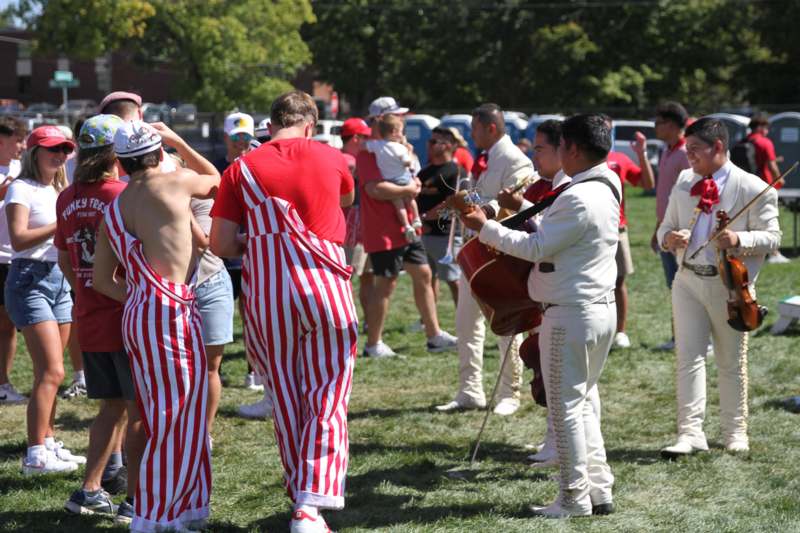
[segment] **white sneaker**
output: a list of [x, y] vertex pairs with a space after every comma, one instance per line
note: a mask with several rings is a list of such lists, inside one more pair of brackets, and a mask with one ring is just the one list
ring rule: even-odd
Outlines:
[[73, 380], [71, 384], [60, 396], [64, 399], [70, 399], [80, 397], [86, 397], [87, 393], [86, 386], [85, 382]]
[[64, 447], [64, 443], [61, 441], [56, 441], [51, 445], [45, 444], [48, 450], [53, 453], [59, 460], [79, 464], [86, 464], [86, 457], [72, 454], [71, 451]]
[[0, 385], [0, 404], [19, 404], [27, 402], [27, 397], [17, 392], [10, 382]]
[[668, 341], [661, 344], [656, 347], [655, 346], [655, 350], [660, 351], [673, 351], [675, 348], [675, 344], [674, 339], [672, 339]]
[[766, 262], [770, 264], [784, 264], [789, 263], [792, 261], [783, 255], [780, 251], [777, 251], [772, 254], [767, 254]]
[[520, 402], [518, 399], [510, 398], [502, 398], [493, 409], [494, 413], [500, 416], [508, 416], [514, 414], [518, 410], [520, 406]]
[[625, 332], [617, 332], [614, 338], [612, 348], [626, 349], [631, 347], [631, 342], [628, 336]]
[[744, 453], [749, 452], [749, 440], [747, 436], [739, 436], [726, 439], [726, 443], [725, 448], [727, 452], [732, 453]]
[[455, 400], [444, 404], [435, 406], [435, 410], [439, 412], [453, 412], [465, 410], [483, 409], [486, 407], [485, 403], [477, 403], [479, 402], [472, 403], [460, 402]]
[[260, 382], [260, 378], [250, 371], [245, 377], [244, 384], [244, 388], [256, 392], [264, 392], [264, 386]]
[[437, 353], [445, 351], [452, 350], [457, 348], [457, 337], [454, 336], [443, 330], [440, 330], [438, 334], [432, 337], [427, 340], [427, 351], [431, 353]]
[[373, 346], [365, 346], [363, 353], [363, 357], [378, 358], [393, 357], [397, 355], [391, 348], [382, 341], [380, 341]]
[[34, 475], [58, 473], [67, 473], [74, 472], [78, 467], [77, 463], [60, 460], [53, 452], [48, 450], [43, 454], [32, 457], [25, 457], [22, 461], [22, 468], [23, 474], [29, 476]]
[[246, 404], [239, 407], [237, 411], [240, 416], [250, 419], [260, 419], [264, 420], [272, 417], [273, 405], [271, 398], [265, 396], [263, 399], [252, 404]]
[[299, 509], [293, 512], [292, 519], [290, 525], [290, 533], [332, 533], [321, 515], [313, 516]]
[[527, 456], [528, 460], [535, 463], [542, 463], [550, 461], [553, 461], [557, 459], [557, 454], [556, 450], [554, 446], [549, 446], [546, 442], [541, 449], [536, 453]]

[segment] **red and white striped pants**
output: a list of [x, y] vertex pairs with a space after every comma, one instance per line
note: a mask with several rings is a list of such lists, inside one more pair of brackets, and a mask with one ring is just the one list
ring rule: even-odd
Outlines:
[[[273, 394], [275, 432], [285, 473], [285, 483], [289, 496], [295, 503], [340, 510], [344, 505], [345, 477], [348, 459], [347, 412], [357, 345], [357, 319], [349, 281], [318, 264], [291, 232], [279, 232], [250, 237], [243, 267], [243, 294], [245, 301], [249, 339], [262, 372], [269, 376]], [[329, 257], [343, 265], [344, 257], [341, 247], [327, 241], [315, 240]]]

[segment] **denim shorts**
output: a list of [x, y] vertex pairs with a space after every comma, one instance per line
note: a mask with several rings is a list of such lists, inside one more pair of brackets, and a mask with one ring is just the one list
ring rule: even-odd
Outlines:
[[216, 346], [233, 342], [233, 326], [234, 304], [232, 283], [231, 278], [226, 269], [222, 269], [203, 282], [195, 288], [195, 297], [201, 317], [203, 340], [205, 346]]
[[70, 294], [70, 287], [57, 263], [27, 259], [14, 259], [11, 264], [4, 289], [4, 296], [7, 312], [15, 326], [19, 329], [45, 321], [55, 321], [60, 324], [72, 322], [71, 312], [73, 303]]

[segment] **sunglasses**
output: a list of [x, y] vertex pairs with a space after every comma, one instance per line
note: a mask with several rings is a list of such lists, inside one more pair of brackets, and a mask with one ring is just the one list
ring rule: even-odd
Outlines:
[[230, 140], [233, 142], [242, 142], [240, 141], [250, 142], [253, 138], [253, 136], [247, 133], [237, 133], [229, 136]]
[[45, 147], [45, 150], [52, 153], [63, 153], [64, 155], [68, 155], [72, 153], [74, 149], [69, 145], [63, 144], [59, 145], [50, 147]]

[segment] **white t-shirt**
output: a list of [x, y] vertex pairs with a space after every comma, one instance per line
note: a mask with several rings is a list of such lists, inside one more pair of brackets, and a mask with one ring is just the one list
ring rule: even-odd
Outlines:
[[375, 154], [377, 164], [381, 173], [383, 179], [399, 185], [405, 185], [409, 183], [413, 175], [410, 170], [413, 160], [409, 151], [403, 144], [394, 141], [376, 140], [367, 140], [366, 145], [368, 151]]
[[[23, 205], [29, 209], [28, 229], [34, 229], [56, 222], [57, 217], [56, 210], [56, 202], [58, 194], [52, 185], [44, 185], [40, 183], [23, 179], [16, 179], [10, 185], [5, 198], [6, 205], [11, 204]], [[24, 258], [42, 261], [56, 262], [59, 255], [53, 243], [52, 234], [47, 240], [33, 247], [19, 251], [13, 251], [11, 260]]]
[[[8, 226], [5, 211], [5, 200], [0, 198], [0, 264], [10, 264], [13, 251], [11, 247]], [[9, 165], [0, 165], [0, 184], [4, 183], [7, 178], [14, 178], [18, 176], [21, 170], [21, 164], [19, 160], [11, 160]]]

